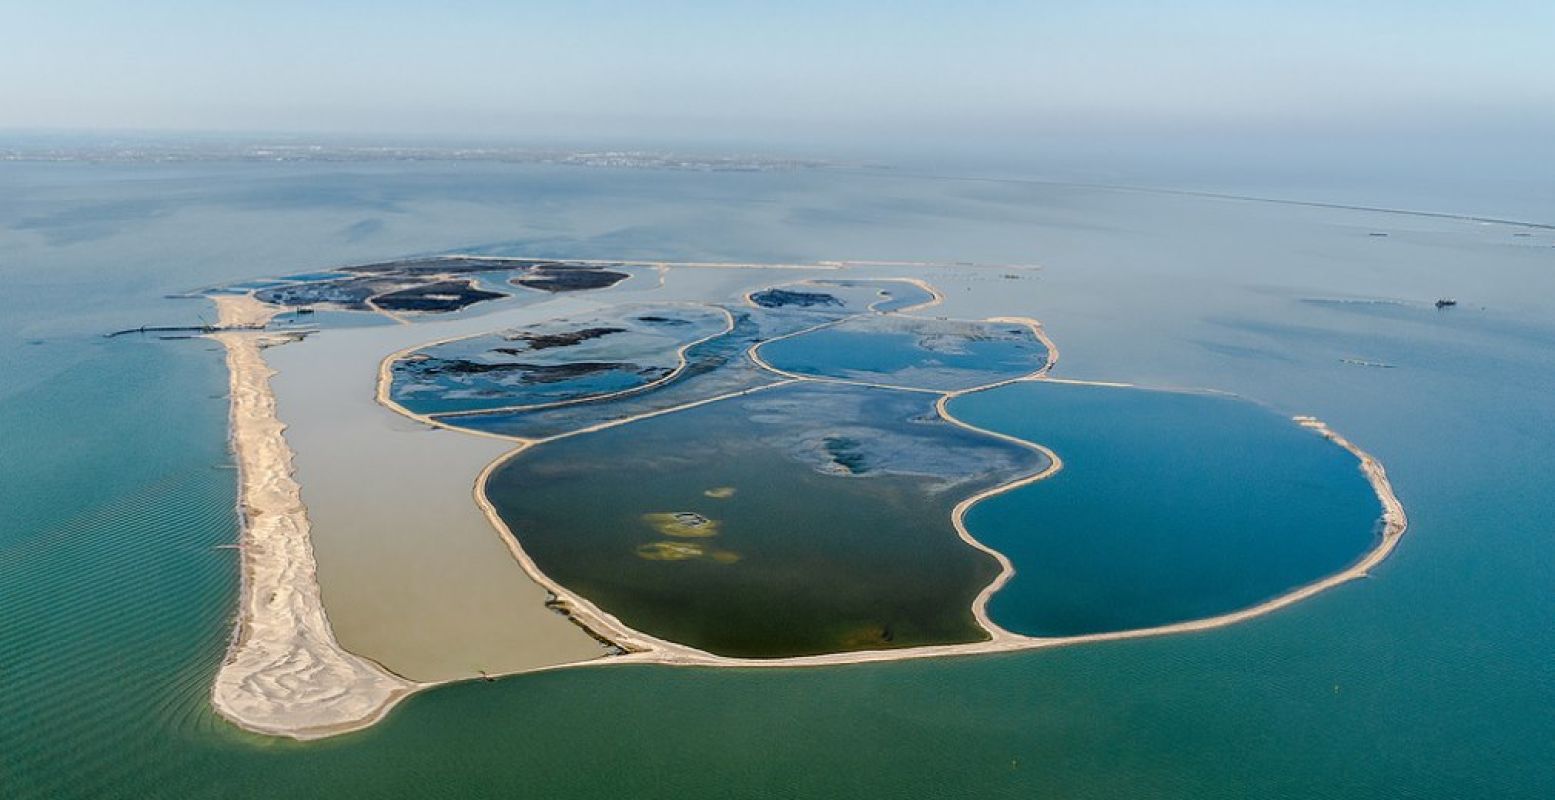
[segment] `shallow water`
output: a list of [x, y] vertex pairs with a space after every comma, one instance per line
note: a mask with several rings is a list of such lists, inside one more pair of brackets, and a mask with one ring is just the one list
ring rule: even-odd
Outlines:
[[759, 352], [775, 368], [798, 374], [939, 390], [965, 389], [1031, 374], [1046, 361], [1046, 350], [1029, 329], [1007, 323], [969, 323], [895, 317], [870, 316], [847, 320], [841, 324], [762, 345]]
[[627, 419], [639, 414], [668, 410], [689, 403], [705, 401], [730, 393], [779, 383], [782, 377], [757, 365], [747, 356], [747, 350], [762, 339], [793, 332], [817, 323], [810, 315], [733, 307], [729, 308], [734, 323], [729, 332], [688, 348], [685, 368], [651, 391], [611, 398], [606, 402], [581, 403], [534, 410], [450, 418], [446, 421], [468, 429], [524, 437], [546, 437], [579, 430], [597, 424]]
[[[640, 631], [722, 655], [766, 657], [971, 641], [985, 638], [970, 615], [971, 600], [999, 571], [993, 559], [964, 545], [950, 524], [950, 507], [981, 488], [1040, 470], [1045, 462], [1031, 451], [958, 429], [933, 417], [933, 396], [836, 386], [789, 386], [685, 410], [538, 446], [500, 467], [487, 483], [487, 495], [543, 572]], [[665, 532], [653, 514], [698, 513], [710, 524]]]
[[[1555, 237], [1466, 222], [1066, 187], [825, 174], [702, 174], [462, 165], [42, 165], [0, 164], [1, 351], [0, 544], [0, 786], [7, 797], [567, 796], [944, 797], [1548, 797], [1555, 794], [1554, 629], [1546, 609], [1555, 577], [1554, 501]], [[236, 606], [235, 536], [220, 353], [199, 343], [97, 339], [104, 329], [194, 322], [208, 307], [161, 297], [195, 287], [418, 253], [479, 247], [490, 253], [766, 260], [889, 258], [1040, 262], [1045, 269], [1012, 281], [964, 267], [924, 269], [921, 278], [964, 282], [939, 313], [962, 317], [1025, 313], [1042, 320], [1063, 349], [1058, 374], [1236, 391], [1286, 414], [1315, 413], [1384, 461], [1410, 516], [1410, 532], [1375, 575], [1256, 621], [1195, 635], [1004, 656], [810, 670], [588, 669], [453, 686], [414, 697], [373, 730], [306, 746], [245, 735], [211, 715], [206, 697]], [[728, 302], [774, 277], [708, 271]], [[1381, 298], [1403, 306], [1311, 303], [1307, 299]], [[1428, 307], [1441, 294], [1461, 300], [1451, 313]], [[1497, 195], [1505, 216], [1515, 216], [1516, 196]], [[1391, 363], [1394, 369], [1356, 367], [1344, 358]]]
[[[897, 311], [910, 307], [930, 303], [935, 297], [921, 287], [905, 281], [877, 281], [838, 279], [823, 279], [815, 282], [819, 289], [823, 291], [849, 290], [845, 296], [851, 296], [856, 289], [873, 289], [877, 296], [865, 306], [869, 309], [883, 313]], [[859, 302], [855, 301], [849, 304], [856, 307]]]
[[[638, 388], [669, 376], [679, 366], [679, 348], [722, 331], [727, 319], [715, 309], [695, 306], [629, 306], [575, 318], [535, 323], [519, 328], [478, 335], [415, 350], [395, 363], [391, 397], [417, 414], [478, 411], [507, 406], [535, 406], [574, 401]], [[521, 337], [559, 337], [591, 331], [594, 337], [566, 344], [544, 341], [536, 348]]]
[[512, 449], [510, 443], [431, 429], [377, 404], [375, 393], [379, 361], [394, 352], [425, 341], [581, 312], [587, 304], [569, 296], [544, 304], [509, 306], [486, 317], [448, 316], [414, 326], [396, 325], [328, 329], [301, 342], [266, 349], [265, 360], [276, 373], [271, 382], [309, 517], [323, 603], [337, 640], [346, 648], [415, 680], [444, 680], [503, 673], [598, 657], [603, 649], [581, 629], [543, 606], [547, 593], [531, 581], [494, 533], [485, 515], [471, 500], [471, 486], [483, 467]]

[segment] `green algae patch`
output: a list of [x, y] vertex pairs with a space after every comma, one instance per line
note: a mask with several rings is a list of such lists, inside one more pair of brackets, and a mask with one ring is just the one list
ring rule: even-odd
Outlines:
[[895, 638], [893, 631], [889, 626], [870, 625], [855, 628], [844, 631], [838, 637], [841, 646], [849, 650], [878, 649], [892, 646]]
[[732, 564], [741, 560], [742, 556], [735, 552], [722, 549], [708, 549], [701, 543], [670, 540], [662, 540], [641, 545], [636, 548], [636, 554], [643, 559], [655, 561], [685, 561], [705, 558], [721, 564]]
[[659, 561], [680, 561], [694, 559], [702, 557], [705, 551], [702, 545], [695, 543], [675, 541], [658, 541], [639, 546], [636, 550], [636, 554], [643, 559]]
[[708, 557], [719, 563], [726, 564], [731, 564], [739, 561], [743, 556], [733, 551], [719, 549], [708, 552]]
[[661, 535], [683, 538], [704, 538], [716, 536], [720, 533], [721, 523], [695, 512], [683, 511], [673, 512], [652, 512], [642, 515], [642, 519]]

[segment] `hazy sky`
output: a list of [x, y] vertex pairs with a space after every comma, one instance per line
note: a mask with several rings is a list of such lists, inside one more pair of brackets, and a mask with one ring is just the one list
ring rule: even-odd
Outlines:
[[718, 131], [728, 135], [938, 136], [1159, 131], [1384, 132], [1388, 130], [1555, 135], [1555, 1], [1290, 1], [1072, 2], [612, 2], [552, 0], [545, 2], [231, 2], [0, 0], [0, 128], [199, 129], [534, 137], [575, 135], [672, 136]]

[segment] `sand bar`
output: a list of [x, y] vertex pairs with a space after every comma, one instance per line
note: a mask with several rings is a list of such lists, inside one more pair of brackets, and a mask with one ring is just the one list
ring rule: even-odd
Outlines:
[[[261, 357], [261, 347], [283, 341], [260, 331], [229, 330], [210, 335], [225, 347], [231, 395], [231, 443], [239, 468], [240, 547], [242, 583], [236, 632], [214, 683], [212, 701], [218, 711], [244, 729], [305, 739], [325, 736], [370, 725], [417, 686], [346, 650], [337, 643], [323, 609], [309, 537], [309, 520], [292, 473], [292, 456], [276, 413], [269, 382], [272, 372]], [[247, 296], [216, 297], [222, 327], [260, 326], [276, 311]]]

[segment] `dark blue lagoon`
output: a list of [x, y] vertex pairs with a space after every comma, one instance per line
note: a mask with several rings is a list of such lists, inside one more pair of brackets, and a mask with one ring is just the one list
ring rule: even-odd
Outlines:
[[1011, 558], [1017, 573], [990, 601], [990, 617], [1001, 626], [1028, 635], [1063, 636], [1149, 627], [1236, 611], [1345, 569], [1378, 542], [1379, 501], [1352, 454], [1316, 434], [1251, 403], [1231, 396], [1040, 382], [1014, 384], [956, 398], [948, 411], [966, 423], [1044, 444], [1057, 452], [1064, 468], [1047, 479], [985, 500], [971, 509], [965, 521], [972, 535]]

